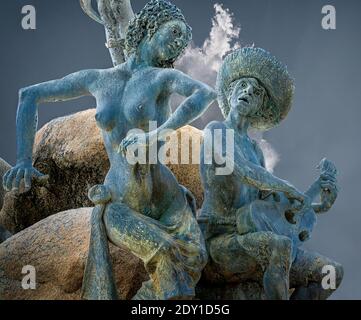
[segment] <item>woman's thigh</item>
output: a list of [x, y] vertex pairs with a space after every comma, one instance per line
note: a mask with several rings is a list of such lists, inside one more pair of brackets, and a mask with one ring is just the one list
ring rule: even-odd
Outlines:
[[120, 203], [109, 204], [106, 209], [104, 215], [104, 221], [108, 237], [111, 242], [117, 246], [123, 246], [127, 248], [138, 257], [145, 262], [149, 261], [159, 250], [167, 250], [172, 243], [173, 242], [171, 237], [164, 229], [158, 221], [140, 214], [127, 206], [127, 205]]

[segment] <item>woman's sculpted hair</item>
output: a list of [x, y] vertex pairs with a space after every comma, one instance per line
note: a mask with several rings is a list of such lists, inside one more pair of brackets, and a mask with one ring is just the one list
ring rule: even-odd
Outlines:
[[[191, 27], [186, 22], [185, 18], [180, 9], [170, 2], [163, 0], [151, 0], [135, 17], [130, 23], [125, 40], [125, 50], [127, 55], [129, 56], [135, 52], [143, 39], [147, 37], [151, 38], [164, 23], [176, 20], [184, 22], [187, 28], [186, 43], [183, 49], [183, 52], [192, 38]], [[171, 68], [177, 58], [175, 58], [171, 61], [162, 61], [160, 67]]]

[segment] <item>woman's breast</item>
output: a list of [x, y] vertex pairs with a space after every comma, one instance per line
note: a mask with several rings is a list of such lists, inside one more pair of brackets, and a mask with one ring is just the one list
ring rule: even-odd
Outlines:
[[155, 103], [150, 101], [145, 101], [143, 102], [138, 102], [130, 104], [126, 107], [124, 111], [124, 115], [127, 121], [133, 128], [137, 128], [142, 129], [148, 131], [150, 122], [153, 121], [158, 121], [157, 109]]
[[97, 124], [99, 128], [107, 132], [110, 132], [118, 128], [122, 121], [122, 106], [112, 101], [110, 104], [110, 102], [104, 103], [99, 103], [96, 112], [95, 119]]

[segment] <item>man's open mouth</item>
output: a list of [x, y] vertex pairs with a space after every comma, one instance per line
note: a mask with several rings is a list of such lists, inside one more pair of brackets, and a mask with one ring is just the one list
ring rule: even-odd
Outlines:
[[249, 104], [249, 99], [245, 97], [241, 97], [240, 96], [239, 101], [242, 101], [248, 104]]

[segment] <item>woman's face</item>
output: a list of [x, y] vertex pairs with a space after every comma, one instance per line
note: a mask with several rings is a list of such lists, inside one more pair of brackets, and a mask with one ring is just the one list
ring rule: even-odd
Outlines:
[[157, 31], [149, 41], [150, 48], [156, 56], [154, 57], [160, 61], [175, 61], [179, 56], [187, 45], [189, 40], [188, 37], [186, 24], [181, 21], [175, 20], [163, 24]]
[[242, 78], [235, 83], [232, 91], [231, 92], [230, 100], [231, 112], [235, 112], [239, 115], [244, 116], [251, 116], [255, 114], [262, 106], [266, 92], [262, 85], [254, 78]]

